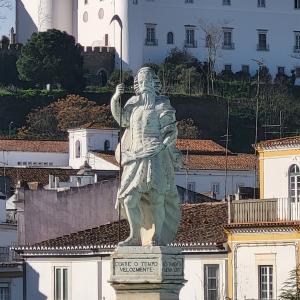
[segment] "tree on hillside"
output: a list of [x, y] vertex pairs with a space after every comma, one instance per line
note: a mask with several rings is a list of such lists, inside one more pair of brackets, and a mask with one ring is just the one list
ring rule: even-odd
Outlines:
[[177, 125], [178, 131], [178, 138], [185, 139], [195, 139], [199, 138], [199, 129], [197, 125], [195, 123], [193, 119], [189, 118], [187, 119], [186, 119], [179, 121]]
[[[0, 84], [6, 85], [11, 84], [16, 84], [18, 81], [18, 74], [16, 66], [16, 62], [18, 58], [18, 53], [14, 51], [5, 50], [1, 50], [3, 51], [0, 51]], [[3, 49], [8, 49], [10, 42], [9, 38], [6, 36], [2, 36], [1, 41], [1, 45], [5, 48]]]
[[220, 51], [222, 48], [223, 37], [224, 33], [223, 28], [225, 26], [230, 22], [226, 21], [219, 24], [206, 22], [205, 20], [201, 19], [199, 21], [199, 25], [201, 29], [205, 35], [205, 46], [207, 50], [207, 68], [206, 72], [207, 76], [207, 94], [214, 94], [214, 86], [216, 70], [215, 71], [216, 62], [220, 55]]
[[17, 66], [21, 80], [30, 81], [39, 84], [44, 85], [49, 83], [54, 84], [60, 84], [65, 89], [71, 91], [79, 90], [84, 87], [83, 66], [83, 60], [80, 49], [75, 43], [74, 37], [64, 32], [54, 29], [52, 29], [45, 32], [33, 33], [30, 39], [23, 48], [20, 56], [17, 62]]
[[57, 139], [61, 139], [67, 137], [67, 130], [71, 128], [75, 128], [91, 122], [96, 122], [106, 127], [117, 127], [110, 112], [110, 107], [107, 105], [98, 106], [96, 103], [78, 95], [68, 95], [65, 99], [61, 99], [42, 108], [34, 110], [27, 116], [26, 126], [20, 129], [18, 135], [19, 138], [34, 138]]

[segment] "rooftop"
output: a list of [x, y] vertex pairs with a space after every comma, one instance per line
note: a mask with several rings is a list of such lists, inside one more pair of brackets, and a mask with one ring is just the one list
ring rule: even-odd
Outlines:
[[[186, 204], [182, 205], [182, 218], [179, 230], [178, 231], [175, 243], [192, 244], [201, 244], [206, 245], [210, 244], [221, 245], [226, 241], [226, 236], [222, 227], [227, 223], [227, 204], [223, 203], [206, 203], [204, 204]], [[119, 223], [115, 222], [94, 228], [53, 239], [45, 241], [35, 245], [37, 247], [54, 247], [77, 246], [115, 245], [118, 243], [118, 233]], [[129, 233], [129, 227], [126, 220], [122, 220], [120, 224], [121, 234], [121, 240], [125, 239]]]
[[84, 124], [77, 128], [72, 128], [75, 129], [92, 129], [109, 130], [118, 130], [120, 129], [111, 127], [107, 126], [104, 126], [103, 123], [95, 122], [91, 122]]
[[91, 151], [92, 153], [98, 157], [103, 159], [115, 165], [115, 166], [119, 166], [118, 162], [116, 160], [115, 156], [114, 151]]
[[52, 175], [56, 177], [59, 177], [60, 181], [68, 181], [70, 176], [75, 175], [79, 171], [75, 169], [49, 168], [25, 168], [9, 167], [3, 168], [3, 166], [0, 170], [0, 176], [6, 176], [10, 178], [11, 184], [14, 187], [19, 181], [28, 183], [29, 182], [37, 182], [42, 185], [45, 185], [49, 183], [49, 175]]
[[46, 140], [31, 140], [9, 139], [1, 139], [0, 142], [0, 151], [11, 151], [34, 152], [43, 152], [64, 153], [68, 153], [69, 151], [69, 145], [68, 141]]
[[[195, 153], [200, 154], [216, 154], [222, 155], [226, 154], [226, 148], [225, 148], [211, 140], [191, 139], [178, 139], [176, 144], [177, 148], [183, 152]], [[228, 153], [232, 153], [229, 150]]]
[[227, 171], [250, 171], [255, 169], [257, 163], [257, 159], [255, 155], [247, 154], [236, 154], [234, 155], [228, 155], [227, 160], [225, 155], [189, 155], [184, 156], [184, 164], [188, 169], [195, 170], [226, 170], [226, 159], [227, 161]]
[[278, 139], [269, 140], [260, 142], [261, 143], [256, 144], [256, 149], [259, 150], [269, 149], [270, 148], [283, 147], [288, 146], [286, 147], [300, 146], [300, 136], [296, 136], [292, 137], [289, 137]]

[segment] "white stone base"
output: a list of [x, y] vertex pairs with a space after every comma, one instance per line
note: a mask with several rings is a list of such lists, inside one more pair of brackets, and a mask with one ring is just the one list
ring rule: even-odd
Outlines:
[[184, 283], [184, 259], [181, 253], [181, 249], [177, 249], [172, 247], [120, 247], [111, 255], [111, 277], [110, 281], [116, 292], [117, 300], [178, 300], [180, 291]]

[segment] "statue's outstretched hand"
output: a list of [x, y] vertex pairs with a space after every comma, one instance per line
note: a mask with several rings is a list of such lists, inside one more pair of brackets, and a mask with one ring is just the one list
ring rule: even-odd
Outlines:
[[120, 83], [122, 84], [118, 84], [116, 88], [116, 91], [114, 97], [119, 98], [123, 93], [124, 95], [125, 90], [125, 86], [124, 83]]

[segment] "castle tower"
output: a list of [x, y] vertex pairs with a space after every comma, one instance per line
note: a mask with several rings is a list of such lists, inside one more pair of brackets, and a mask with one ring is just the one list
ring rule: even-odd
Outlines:
[[28, 40], [33, 32], [44, 31], [55, 28], [73, 35], [77, 38], [76, 33], [73, 29], [74, 18], [77, 18], [76, 13], [77, 12], [76, 7], [77, 0], [16, 0], [16, 26], [17, 42], [24, 43]]

